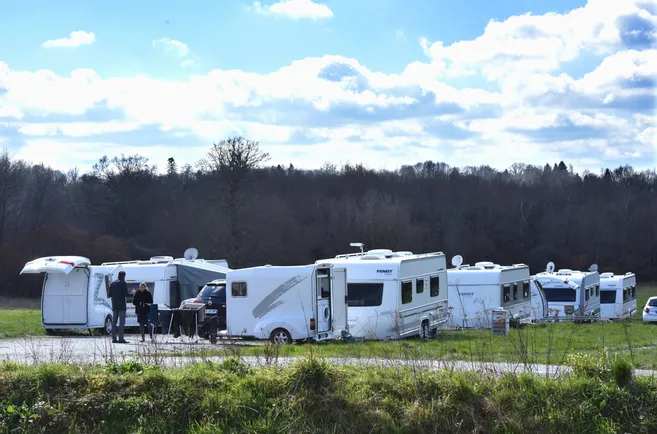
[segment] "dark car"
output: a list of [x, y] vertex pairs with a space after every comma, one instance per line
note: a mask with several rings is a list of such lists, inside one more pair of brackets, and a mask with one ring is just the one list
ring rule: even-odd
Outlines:
[[208, 283], [203, 287], [197, 296], [195, 302], [204, 303], [206, 307], [206, 317], [217, 316], [219, 330], [226, 330], [226, 285], [224, 280], [217, 280]]

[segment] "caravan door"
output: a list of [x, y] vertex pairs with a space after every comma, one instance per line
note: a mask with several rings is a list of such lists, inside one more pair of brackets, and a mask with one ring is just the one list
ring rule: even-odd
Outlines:
[[331, 295], [332, 307], [332, 330], [335, 335], [343, 330], [348, 330], [348, 312], [347, 297], [348, 293], [347, 276], [347, 270], [343, 267], [338, 268], [333, 268], [332, 273], [332, 283], [331, 287], [332, 291]]
[[46, 273], [43, 285], [42, 296], [42, 321], [44, 325], [83, 325], [88, 323], [88, 302], [89, 270], [86, 266], [90, 265], [89, 259], [82, 257], [68, 256], [39, 258], [26, 264], [20, 274], [33, 274]]

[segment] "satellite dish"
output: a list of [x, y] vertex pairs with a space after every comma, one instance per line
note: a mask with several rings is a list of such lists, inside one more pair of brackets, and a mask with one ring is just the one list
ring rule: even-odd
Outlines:
[[552, 262], [550, 262], [547, 264], [546, 271], [549, 273], [553, 272], [555, 268], [555, 264]]
[[460, 255], [456, 255], [452, 258], [451, 262], [454, 267], [458, 267], [463, 264], [463, 257]]
[[598, 265], [594, 263], [595, 264], [593, 264], [589, 267], [589, 271], [592, 272], [597, 272], [598, 270]]
[[184, 253], [184, 258], [188, 260], [194, 260], [198, 258], [198, 251], [196, 248], [190, 247], [192, 248], [188, 248]]

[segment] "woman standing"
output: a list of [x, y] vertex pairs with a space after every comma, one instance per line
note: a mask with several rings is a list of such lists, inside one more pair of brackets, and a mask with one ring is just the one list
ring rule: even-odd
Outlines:
[[139, 284], [139, 289], [134, 296], [133, 301], [133, 305], [135, 305], [135, 309], [142, 339], [141, 342], [145, 341], [144, 325], [147, 326], [151, 341], [153, 341], [152, 325], [148, 320], [153, 299], [152, 295], [148, 289], [146, 284], [143, 282]]

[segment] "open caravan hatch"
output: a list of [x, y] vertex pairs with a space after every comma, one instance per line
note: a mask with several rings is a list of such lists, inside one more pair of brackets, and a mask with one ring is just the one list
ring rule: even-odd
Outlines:
[[92, 266], [90, 259], [82, 256], [54, 256], [38, 258], [25, 264], [20, 274], [45, 274], [43, 282], [41, 299], [42, 325], [49, 333], [62, 329], [97, 329], [106, 333], [111, 332], [112, 306], [109, 296], [109, 284], [118, 277], [119, 271], [125, 271], [128, 289], [131, 294], [127, 299], [126, 327], [138, 326], [132, 299], [132, 292], [137, 290], [140, 283], [144, 282], [153, 296], [153, 302], [158, 311], [165, 311], [178, 306], [183, 299], [196, 296], [201, 288], [209, 281], [225, 278], [228, 268], [223, 266], [224, 260], [208, 261], [196, 258], [196, 249], [188, 249], [184, 258], [175, 259], [169, 256], [158, 256], [145, 260], [110, 262]]

